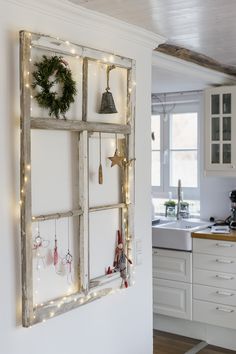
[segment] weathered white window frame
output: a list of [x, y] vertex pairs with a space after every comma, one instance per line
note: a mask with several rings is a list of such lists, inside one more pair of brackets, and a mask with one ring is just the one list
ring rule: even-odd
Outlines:
[[[121, 185], [122, 197], [121, 203], [113, 205], [103, 205], [96, 207], [89, 207], [89, 191], [88, 174], [89, 158], [88, 143], [89, 135], [96, 132], [121, 134], [125, 137], [119, 140], [119, 144], [123, 148], [128, 160], [134, 158], [135, 149], [134, 144], [135, 100], [135, 61], [131, 59], [113, 55], [112, 63], [119, 67], [127, 69], [127, 94], [126, 125], [93, 122], [87, 121], [88, 65], [89, 60], [103, 60], [104, 56], [108, 57], [112, 54], [74, 44], [73, 45], [83, 58], [82, 99], [82, 120], [59, 120], [52, 118], [31, 118], [31, 97], [29, 77], [31, 70], [31, 48], [39, 48], [63, 55], [64, 54], [73, 56], [77, 55], [63, 49], [53, 47], [49, 44], [54, 41], [65, 42], [58, 39], [40, 34], [36, 34], [25, 31], [20, 31], [20, 62], [21, 94], [21, 160], [20, 164], [21, 170], [21, 229], [22, 251], [22, 322], [24, 327], [28, 327], [36, 323], [44, 321], [51, 317], [58, 315], [99, 298], [119, 288], [121, 283], [119, 274], [105, 275], [95, 279], [90, 279], [89, 274], [89, 215], [94, 212], [103, 210], [116, 209], [121, 210], [121, 225], [124, 237], [126, 253], [132, 258], [132, 245], [134, 238], [133, 216], [134, 210], [134, 164], [128, 164], [122, 171]], [[79, 192], [79, 209], [44, 215], [32, 215], [31, 196], [31, 129], [58, 130], [74, 132], [78, 134], [80, 179]], [[33, 301], [33, 271], [32, 238], [32, 223], [61, 217], [76, 216], [80, 217], [79, 254], [80, 258], [79, 271], [79, 288], [77, 293], [52, 300], [44, 303], [43, 306], [35, 307]], [[127, 264], [128, 275], [131, 282], [132, 275], [131, 266]]]

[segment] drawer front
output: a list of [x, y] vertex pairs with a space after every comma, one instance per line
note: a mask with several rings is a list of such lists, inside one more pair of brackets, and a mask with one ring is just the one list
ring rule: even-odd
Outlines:
[[193, 303], [193, 320], [205, 323], [214, 325], [218, 325], [221, 327], [236, 329], [236, 307], [228, 306], [223, 305], [209, 302], [194, 300]]
[[236, 290], [236, 275], [231, 273], [226, 273], [220, 272], [210, 271], [199, 269], [194, 268], [193, 273], [193, 283], [196, 284], [204, 285], [223, 288], [228, 289], [232, 289]]
[[231, 306], [236, 306], [236, 290], [232, 290], [220, 288], [211, 287], [202, 285], [193, 285], [193, 298], [197, 300], [199, 300], [211, 302], [218, 303]]
[[194, 238], [193, 241], [193, 252], [208, 254], [212, 254], [221, 256], [230, 257], [236, 257], [236, 242], [222, 241], [203, 239], [198, 239]]
[[192, 285], [190, 284], [160, 279], [153, 279], [153, 309], [154, 313], [185, 319], [192, 320]]
[[236, 258], [222, 256], [212, 255], [202, 254], [198, 253], [194, 253], [193, 256], [193, 267], [196, 268], [209, 270], [233, 273], [236, 274]]
[[176, 251], [172, 251], [157, 249], [153, 249], [153, 278], [160, 278], [170, 280], [180, 281], [187, 282], [192, 282], [192, 254], [187, 252]]

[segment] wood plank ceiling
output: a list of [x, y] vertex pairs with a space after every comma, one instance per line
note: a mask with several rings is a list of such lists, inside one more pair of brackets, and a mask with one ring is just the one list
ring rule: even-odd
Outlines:
[[236, 0], [70, 0], [71, 2], [85, 7], [89, 9], [103, 13], [124, 21], [141, 27], [164, 36], [168, 39], [168, 43], [187, 48], [208, 56], [226, 65], [236, 65]]

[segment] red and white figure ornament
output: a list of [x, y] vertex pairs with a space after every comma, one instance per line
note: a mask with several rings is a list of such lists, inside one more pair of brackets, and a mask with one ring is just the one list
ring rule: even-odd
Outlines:
[[113, 265], [113, 269], [110, 268], [112, 267], [108, 267], [108, 269], [106, 273], [107, 275], [111, 274], [115, 272], [120, 272], [120, 275], [122, 279], [122, 285], [124, 285], [127, 289], [128, 285], [127, 265], [127, 260], [131, 265], [132, 263], [132, 262], [127, 256], [124, 251], [124, 246], [121, 232], [118, 229], [117, 234], [117, 245], [115, 251], [115, 255]]

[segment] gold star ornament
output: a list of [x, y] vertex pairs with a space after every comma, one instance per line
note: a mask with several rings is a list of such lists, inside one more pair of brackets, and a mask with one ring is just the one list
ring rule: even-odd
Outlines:
[[124, 158], [125, 160], [124, 156], [120, 156], [117, 149], [116, 148], [114, 155], [115, 156], [109, 157], [108, 158], [112, 163], [111, 162], [111, 167], [113, 167], [113, 166], [117, 165], [122, 168], [124, 165]]

